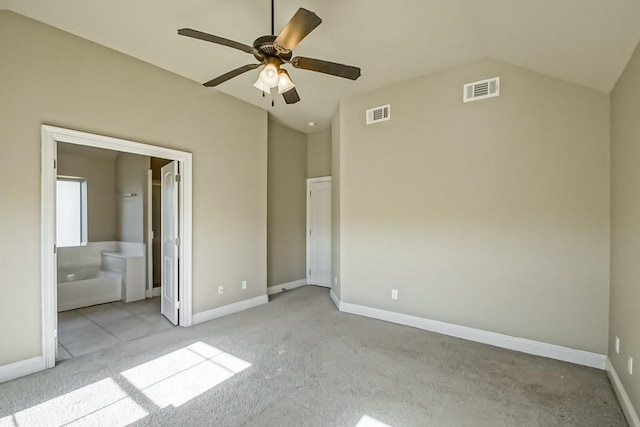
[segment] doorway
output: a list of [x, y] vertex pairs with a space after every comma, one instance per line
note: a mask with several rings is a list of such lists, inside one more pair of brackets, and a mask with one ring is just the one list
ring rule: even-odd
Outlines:
[[170, 313], [172, 323], [185, 327], [191, 326], [192, 318], [192, 290], [191, 286], [192, 262], [192, 157], [190, 153], [114, 138], [50, 126], [42, 125], [42, 132], [42, 254], [42, 299], [43, 313], [42, 320], [43, 338], [42, 342], [46, 368], [54, 367], [58, 333], [57, 317], [58, 306], [57, 265], [58, 249], [56, 245], [56, 194], [58, 161], [57, 146], [60, 143], [110, 150], [137, 155], [168, 159], [175, 173], [171, 190], [172, 202], [175, 206], [175, 213], [172, 217], [173, 241], [172, 256], [171, 275], [175, 278], [172, 282]]
[[307, 283], [330, 288], [332, 268], [331, 255], [331, 244], [332, 184], [331, 177], [321, 177], [307, 179]]

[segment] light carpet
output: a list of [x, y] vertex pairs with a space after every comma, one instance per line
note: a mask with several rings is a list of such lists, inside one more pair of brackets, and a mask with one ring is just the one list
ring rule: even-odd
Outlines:
[[341, 313], [335, 309], [326, 289], [308, 286], [276, 295], [269, 304], [189, 328], [175, 328], [109, 349], [64, 361], [55, 368], [0, 385], [0, 425], [110, 425], [239, 426], [427, 426], [626, 426], [625, 419], [605, 372], [571, 364], [533, 356], [380, 321]]

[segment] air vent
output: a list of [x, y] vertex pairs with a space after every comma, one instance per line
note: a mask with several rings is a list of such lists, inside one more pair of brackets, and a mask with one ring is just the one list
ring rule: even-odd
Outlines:
[[496, 77], [494, 78], [488, 79], [470, 83], [464, 85], [463, 101], [468, 102], [499, 96], [500, 90], [500, 77]]
[[366, 111], [366, 123], [367, 125], [384, 121], [390, 120], [390, 105], [389, 104], [382, 106], [373, 108]]

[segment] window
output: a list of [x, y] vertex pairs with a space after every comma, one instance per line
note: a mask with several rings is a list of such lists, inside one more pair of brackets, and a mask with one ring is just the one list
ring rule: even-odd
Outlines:
[[87, 244], [87, 184], [85, 179], [74, 177], [64, 177], [58, 176], [57, 181], [56, 220], [57, 247], [81, 246]]

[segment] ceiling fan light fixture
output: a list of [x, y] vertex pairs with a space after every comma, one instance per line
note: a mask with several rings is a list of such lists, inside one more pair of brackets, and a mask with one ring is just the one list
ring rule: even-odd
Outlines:
[[270, 88], [265, 86], [262, 82], [260, 77], [259, 76], [257, 80], [253, 85], [254, 87], [263, 92], [268, 93], [270, 92]]
[[272, 88], [278, 86], [279, 78], [278, 68], [272, 63], [267, 63], [259, 75], [259, 79], [263, 86], [268, 88]]
[[278, 93], [281, 94], [287, 92], [295, 87], [295, 85], [291, 79], [287, 71], [283, 69], [281, 69], [279, 73], [278, 89]]

